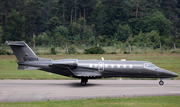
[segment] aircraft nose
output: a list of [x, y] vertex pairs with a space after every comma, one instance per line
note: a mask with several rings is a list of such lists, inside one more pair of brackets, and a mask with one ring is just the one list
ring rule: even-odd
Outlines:
[[178, 77], [178, 74], [177, 74], [173, 72], [172, 73], [173, 78], [174, 77]]
[[164, 69], [160, 69], [158, 70], [161, 76], [164, 77], [170, 78], [171, 77], [178, 77], [178, 74], [175, 73]]

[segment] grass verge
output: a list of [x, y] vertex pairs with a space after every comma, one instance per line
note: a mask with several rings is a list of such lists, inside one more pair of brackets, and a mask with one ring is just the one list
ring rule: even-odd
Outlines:
[[0, 106], [9, 107], [25, 107], [23, 106], [30, 107], [66, 107], [180, 107], [180, 96], [158, 96], [154, 97], [143, 97], [125, 98], [117, 98], [95, 99], [89, 99], [77, 100], [73, 100], [55, 101], [50, 101], [34, 102], [23, 102], [5, 103], [0, 103]]

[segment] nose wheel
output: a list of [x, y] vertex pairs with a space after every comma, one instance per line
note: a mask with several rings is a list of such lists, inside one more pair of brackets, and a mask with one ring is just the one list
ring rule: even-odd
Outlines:
[[159, 82], [159, 86], [160, 84], [161, 86], [165, 84], [164, 83], [161, 79]]

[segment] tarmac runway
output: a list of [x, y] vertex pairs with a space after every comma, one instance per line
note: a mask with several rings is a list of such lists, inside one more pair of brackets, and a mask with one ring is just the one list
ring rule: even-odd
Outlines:
[[127, 97], [148, 96], [155, 96], [174, 95], [180, 95], [180, 80], [163, 80], [165, 84], [162, 86], [159, 85], [159, 80], [106, 80], [89, 80], [86, 86], [81, 86], [80, 84], [80, 80], [0, 80], [0, 102], [16, 102], [33, 101], [37, 101], [58, 100], [64, 100], [77, 99], [96, 98], [117, 97]]

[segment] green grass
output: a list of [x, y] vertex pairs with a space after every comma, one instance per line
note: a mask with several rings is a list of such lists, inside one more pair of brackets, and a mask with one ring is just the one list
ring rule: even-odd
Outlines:
[[[76, 55], [66, 55], [62, 54], [54, 55], [39, 55], [39, 57], [46, 58], [52, 58], [53, 60], [62, 59], [84, 59], [88, 60], [93, 59], [101, 60], [101, 57], [104, 57], [105, 60], [119, 60], [123, 59], [130, 60], [145, 61], [149, 61], [160, 67], [174, 72], [180, 75], [180, 58], [180, 54], [172, 54], [168, 53], [164, 54], [160, 54], [156, 53], [157, 54], [148, 53], [150, 54], [115, 54], [89, 55], [82, 54]], [[73, 78], [65, 77], [60, 75], [54, 74], [49, 75], [49, 73], [47, 72], [42, 71], [38, 70], [17, 70], [18, 65], [17, 65], [15, 56], [13, 55], [0, 55], [0, 79], [71, 79]], [[172, 79], [180, 79], [180, 76], [178, 77]]]
[[180, 96], [158, 96], [156, 97], [144, 97], [126, 98], [116, 98], [96, 99], [92, 99], [74, 100], [56, 101], [52, 101], [34, 102], [24, 102], [6, 103], [0, 103], [0, 106], [9, 107], [25, 107], [23, 106], [30, 107], [66, 107], [180, 107]]

